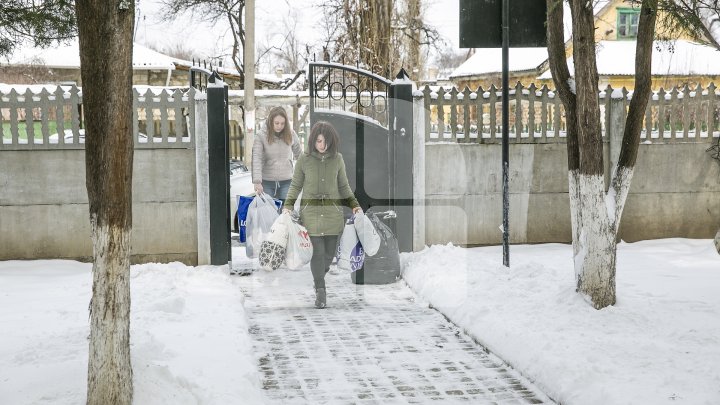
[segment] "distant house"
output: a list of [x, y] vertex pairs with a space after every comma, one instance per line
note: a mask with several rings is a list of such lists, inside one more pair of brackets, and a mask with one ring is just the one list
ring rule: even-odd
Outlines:
[[[598, 71], [600, 78], [599, 87], [604, 88], [609, 85], [615, 88], [625, 87], [630, 89], [634, 88], [634, 62], [635, 48], [640, 11], [638, 3], [630, 3], [623, 0], [602, 0], [594, 2]], [[666, 88], [686, 84], [694, 87], [699, 84], [704, 86], [720, 77], [720, 53], [712, 47], [692, 42], [687, 34], [676, 41], [656, 41], [654, 47], [652, 71], [654, 88], [662, 87]], [[450, 79], [460, 88], [467, 86], [474, 89], [481, 85], [486, 89], [492, 84], [499, 88], [501, 81], [501, 49], [478, 49], [475, 54], [459, 67], [450, 75]], [[511, 48], [509, 73], [511, 86], [518, 81], [526, 85], [534, 82], [537, 85], [546, 84], [550, 87], [554, 87], [550, 73], [546, 48]], [[573, 74], [571, 30], [569, 26], [570, 12], [565, 4], [565, 23], [566, 53], [571, 74]], [[710, 16], [705, 21], [713, 35], [717, 32], [720, 38], [720, 22]], [[658, 26], [657, 32], [663, 34], [663, 27]]]
[[[47, 48], [21, 47], [4, 60], [0, 60], [0, 83], [13, 84], [74, 84], [82, 87], [78, 41], [76, 39], [67, 43]], [[133, 84], [155, 86], [189, 86], [189, 71], [194, 62], [172, 57], [156, 51], [135, 42], [133, 48]], [[281, 74], [259, 75], [256, 79], [256, 89], [275, 89], [290, 81], [293, 75], [285, 75]], [[231, 88], [242, 88], [242, 77], [235, 69], [214, 66], [220, 73]]]
[[[77, 39], [69, 43], [50, 48], [20, 47], [4, 61], [0, 61], [0, 82], [11, 84], [35, 84], [44, 83], [81, 85], [79, 47]], [[185, 61], [162, 54], [135, 42], [133, 50], [133, 84], [140, 85], [187, 85], [188, 81], [187, 73], [181, 74], [177, 71], [177, 65], [191, 65], [191, 62]]]

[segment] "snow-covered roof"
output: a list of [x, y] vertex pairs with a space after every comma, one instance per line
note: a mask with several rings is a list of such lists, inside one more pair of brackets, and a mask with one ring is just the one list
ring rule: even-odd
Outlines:
[[[672, 41], [655, 41], [653, 45], [652, 65], [651, 72], [653, 76], [720, 75], [720, 52], [712, 47], [685, 40], [676, 40]], [[636, 41], [599, 41], [596, 47], [598, 74], [602, 76], [630, 76], [635, 74], [635, 53]], [[549, 69], [540, 75], [538, 79], [551, 79], [552, 77]], [[573, 58], [569, 57], [567, 63], [572, 76], [574, 73]]]
[[[29, 46], [17, 48], [13, 54], [8, 57], [7, 63], [11, 65], [25, 65], [29, 64], [42, 65], [51, 68], [79, 68], [80, 64], [79, 49], [78, 39], [74, 39], [69, 43], [43, 49]], [[168, 56], [148, 48], [138, 43], [134, 43], [133, 50], [133, 69], [175, 69], [175, 63], [179, 63], [190, 65], [193, 63]]]
[[[450, 78], [454, 79], [471, 76], [492, 73], [497, 73], [502, 71], [502, 48], [481, 48], [476, 50], [475, 54], [462, 64], [450, 74]], [[523, 71], [537, 69], [542, 63], [548, 59], [547, 48], [543, 47], [536, 48], [509, 48], [509, 71]]]

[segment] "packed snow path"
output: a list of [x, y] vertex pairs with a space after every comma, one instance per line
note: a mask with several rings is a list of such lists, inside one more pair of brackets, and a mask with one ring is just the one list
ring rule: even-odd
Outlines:
[[353, 285], [347, 272], [327, 275], [328, 307], [322, 310], [313, 308], [314, 294], [309, 269], [295, 271], [281, 270], [271, 273], [257, 271], [251, 276], [241, 277], [239, 282], [246, 296], [245, 307], [268, 403], [289, 404], [383, 404], [408, 403], [535, 404], [552, 402], [529, 382], [494, 356], [486, 352], [436, 311], [416, 302], [414, 294], [402, 281], [389, 285]]

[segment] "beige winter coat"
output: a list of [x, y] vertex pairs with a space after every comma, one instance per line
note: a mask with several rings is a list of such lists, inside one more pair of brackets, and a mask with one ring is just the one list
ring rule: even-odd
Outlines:
[[261, 131], [256, 134], [252, 150], [252, 182], [257, 185], [263, 181], [280, 181], [292, 179], [293, 173], [293, 167], [292, 160], [298, 158], [301, 152], [301, 147], [299, 139], [296, 133], [292, 130], [292, 144], [288, 145], [280, 138], [276, 138], [272, 144], [268, 143], [267, 136], [265, 131]]

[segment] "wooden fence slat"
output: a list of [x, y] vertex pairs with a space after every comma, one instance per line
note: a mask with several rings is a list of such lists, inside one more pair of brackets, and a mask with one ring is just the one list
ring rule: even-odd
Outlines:
[[[658, 92], [658, 139], [662, 140], [664, 136], [666, 121], [666, 96], [667, 94], [663, 88], [661, 87]], [[651, 137], [647, 139], [652, 140]]]
[[715, 117], [716, 99], [716, 95], [715, 91], [716, 89], [715, 84], [711, 82], [708, 86], [707, 91], [708, 91], [707, 98], [707, 119], [708, 141], [712, 142], [714, 134], [715, 128]]
[[17, 109], [18, 107], [18, 98], [19, 96], [16, 90], [12, 88], [9, 94], [9, 102], [8, 102], [10, 109], [10, 125], [12, 137], [12, 141], [11, 144], [15, 145], [19, 145], [19, 129]]
[[683, 125], [682, 137], [685, 141], [689, 137], [690, 116], [690, 103], [689, 105], [690, 97], [690, 90], [688, 85], [686, 84], [683, 89], [682, 110], [682, 127]]
[[678, 94], [677, 87], [673, 87], [673, 88], [670, 92], [670, 139], [675, 139], [675, 124], [676, 122], [675, 117], [677, 112], [676, 105], [677, 107]]
[[463, 92], [463, 103], [462, 101], [464, 115], [463, 120], [463, 124], [464, 142], [466, 143], [470, 142], [471, 131], [470, 130], [471, 101], [471, 90], [466, 86]]
[[541, 142], [545, 143], [547, 142], [548, 120], [548, 109], [549, 95], [548, 97], [549, 90], [547, 85], [543, 85], [541, 91], [541, 136], [540, 138]]
[[458, 139], [457, 134], [457, 107], [459, 103], [458, 96], [458, 92], [457, 88], [453, 86], [450, 92], [450, 133], [451, 139], [456, 140]]
[[477, 119], [476, 118], [477, 126], [478, 138], [477, 143], [485, 143], [484, 131], [485, 121], [484, 117], [485, 103], [485, 96], [484, 98], [485, 90], [480, 85], [476, 91], [477, 97], [476, 103]]
[[33, 103], [33, 94], [31, 90], [27, 88], [24, 94], [23, 105], [25, 113], [25, 127], [28, 145], [34, 145], [35, 141], [33, 109], [32, 107]]
[[533, 82], [528, 88], [528, 124], [527, 123], [529, 138], [529, 142], [535, 142], [535, 106], [534, 106], [536, 95], [537, 90], [535, 85]]
[[693, 98], [694, 114], [693, 112], [694, 124], [694, 131], [692, 135], [693, 139], [699, 138], [701, 133], [702, 125], [701, 117], [702, 115], [703, 95], [702, 97], [703, 90], [700, 84], [698, 84], [695, 90], [695, 97]]
[[71, 123], [73, 144], [77, 146], [80, 142], [79, 138], [80, 132], [80, 115], [81, 101], [79, 95], [79, 90], [76, 86], [72, 86], [69, 92], [70, 93], [69, 100], [69, 104], [71, 108]]
[[442, 140], [445, 136], [444, 108], [444, 97], [445, 93], [444, 88], [440, 87], [437, 93], [438, 94], [437, 101], [438, 130], [438, 138]]
[[520, 143], [522, 139], [523, 128], [522, 117], [522, 93], [523, 85], [519, 82], [517, 82], [515, 88], [515, 123], [514, 127], [515, 137], [515, 143]]
[[[176, 89], [172, 96], [172, 105], [174, 113], [174, 133], [176, 138], [176, 142], [182, 142], [186, 134], [186, 129], [184, 123], [182, 110], [183, 102], [183, 95], [181, 89]], [[294, 111], [297, 111], [297, 108], [294, 108]]]
[[496, 104], [498, 100], [497, 93], [497, 88], [492, 83], [489, 92], [489, 100], [490, 128], [490, 138], [493, 143], [497, 142], [497, 135], [496, 126], [497, 122], [496, 111]]
[[[162, 90], [159, 96], [159, 100], [157, 104], [159, 108], [160, 112], [160, 127], [162, 140], [162, 144], [168, 144], [169, 126], [168, 108], [170, 108], [169, 90]], [[175, 141], [177, 142], [177, 137]]]

